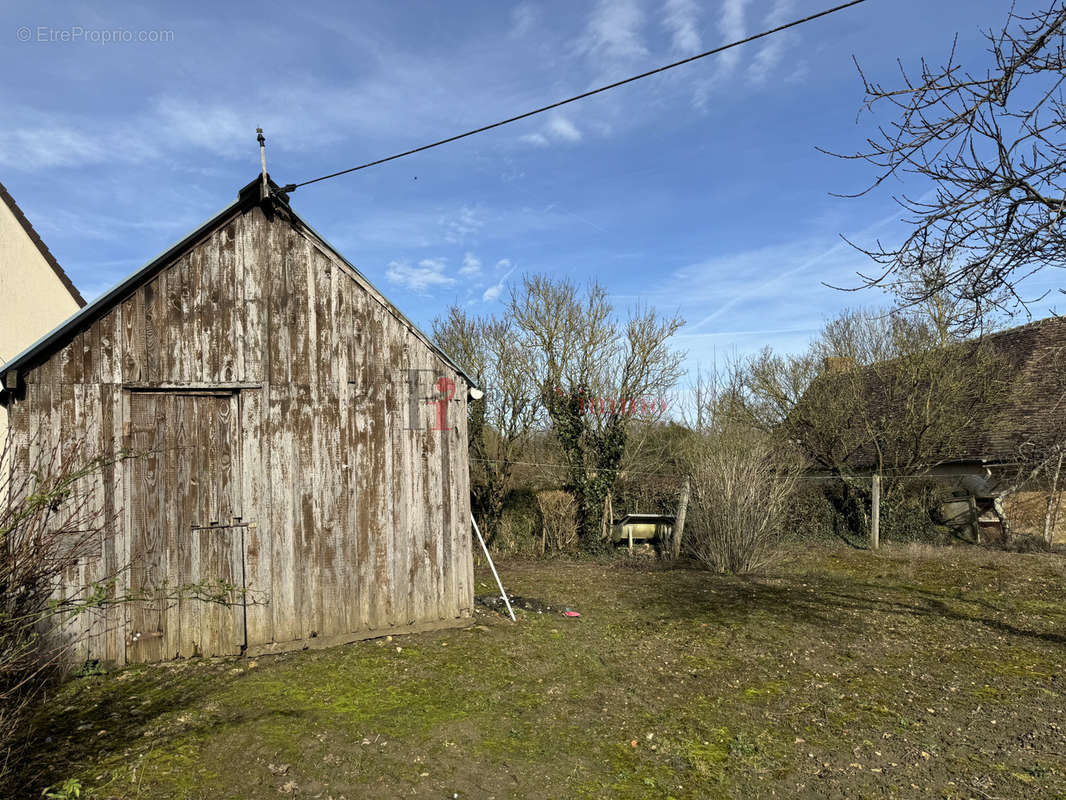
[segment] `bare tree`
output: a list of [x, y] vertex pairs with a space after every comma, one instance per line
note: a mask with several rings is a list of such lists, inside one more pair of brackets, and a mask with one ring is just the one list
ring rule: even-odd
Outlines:
[[766, 350], [749, 360], [743, 373], [744, 399], [739, 406], [759, 428], [783, 431], [807, 453], [813, 467], [840, 472], [857, 467], [904, 472], [927, 468], [957, 453], [963, 435], [992, 404], [1005, 397], [1010, 384], [1010, 369], [980, 340], [965, 342], [950, 337], [944, 345], [939, 331], [928, 320], [912, 313], [876, 309], [847, 311], [827, 322], [821, 334], [803, 354], [783, 355]]
[[782, 455], [781, 446], [765, 433], [728, 419], [703, 432], [698, 447], [691, 449], [692, 500], [688, 508], [689, 521], [686, 530], [687, 549], [708, 568], [717, 572], [739, 574], [760, 570], [771, 562], [784, 535], [783, 524], [789, 504], [794, 493], [799, 472], [797, 462]]
[[603, 286], [591, 282], [583, 291], [570, 281], [543, 276], [527, 276], [511, 293], [508, 311], [520, 333], [533, 370], [533, 381], [548, 415], [567, 466], [566, 488], [575, 495], [580, 541], [588, 549], [598, 548], [602, 537], [605, 501], [615, 483], [624, 456], [630, 421], [634, 413], [665, 396], [680, 377], [683, 354], [670, 348], [669, 340], [684, 322], [677, 316], [662, 317], [653, 308], [637, 307], [624, 319], [618, 318]]
[[697, 407], [688, 409], [696, 418], [692, 436], [683, 444], [684, 478], [672, 544], [672, 554], [676, 559], [683, 545], [686, 551], [713, 571], [735, 573], [757, 571], [770, 563], [784, 536], [784, 520], [792, 500], [803, 461], [788, 438], [777, 436], [780, 425], [760, 426], [759, 420], [746, 409], [745, 379], [748, 362], [733, 360], [706, 373], [701, 370], [696, 379], [695, 394]]
[[967, 439], [1012, 393], [1014, 368], [983, 340], [961, 341], [949, 336], [946, 343], [934, 320], [911, 313], [872, 310], [846, 312], [827, 323], [820, 337], [803, 354], [783, 355], [766, 351], [750, 359], [744, 368], [742, 400], [733, 406], [733, 414], [742, 414], [753, 425], [795, 445], [806, 457], [808, 468], [839, 478], [838, 491], [831, 496], [835, 507], [856, 534], [865, 535], [871, 473], [886, 475], [884, 498], [888, 503], [938, 464], [964, 454]]
[[83, 559], [94, 555], [108, 521], [94, 488], [108, 460], [91, 456], [76, 442], [68, 447], [44, 450], [33, 455], [8, 452], [6, 443], [0, 450], [0, 463], [6, 467], [0, 474], [0, 782], [15, 763], [23, 725], [51, 677], [61, 668], [79, 637], [72, 620], [113, 601], [113, 586], [106, 581], [82, 588], [82, 592], [67, 596], [57, 593], [64, 576]]
[[540, 405], [537, 394], [532, 385], [532, 368], [525, 349], [520, 346], [519, 337], [513, 318], [474, 317], [453, 306], [446, 317], [435, 320], [433, 324], [434, 339], [483, 387], [484, 396], [468, 404], [468, 433], [471, 461], [471, 489], [474, 507], [488, 542], [492, 543], [499, 533], [505, 497], [514, 467], [537, 421]]
[[1062, 225], [1066, 202], [1066, 106], [1062, 92], [1066, 71], [1066, 2], [1052, 0], [1045, 10], [1022, 15], [1012, 4], [1002, 30], [987, 32], [989, 59], [987, 65], [966, 69], [957, 59], [955, 44], [941, 66], [923, 60], [915, 74], [900, 67], [901, 77], [894, 87], [870, 80], [860, 71], [866, 93], [864, 109], [876, 112], [888, 106], [894, 121], [879, 127], [863, 151], [842, 157], [865, 161], [874, 167], [877, 175], [863, 195], [894, 176], [918, 175], [922, 192], [931, 183], [932, 199], [897, 196], [912, 229], [899, 246], [859, 247], [883, 268], [877, 273], [862, 276], [864, 284], [892, 288], [905, 304], [921, 304], [940, 294], [956, 309], [954, 323], [965, 329], [976, 329], [989, 309], [1014, 313], [1030, 302], [1022, 294], [1021, 281], [1046, 266], [1066, 266], [1066, 238]]

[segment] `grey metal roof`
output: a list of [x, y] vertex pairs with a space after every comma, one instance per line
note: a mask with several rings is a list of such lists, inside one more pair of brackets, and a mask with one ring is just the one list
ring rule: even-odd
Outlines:
[[[245, 211], [259, 202], [260, 175], [239, 190], [237, 200], [213, 215], [210, 219], [126, 278], [0, 367], [0, 392], [5, 384], [7, 373], [17, 370], [34, 358], [61, 346], [69, 337], [109, 311], [137, 287], [152, 277], [179, 256], [230, 218]], [[370, 281], [318, 232], [291, 209], [286, 196], [273, 181], [269, 181], [274, 197], [284, 205], [286, 211], [292, 218], [316, 237], [345, 263], [356, 275], [379, 295], [400, 320], [422, 338], [424, 342], [473, 387], [478, 385], [454, 360], [393, 304]]]
[[674, 515], [667, 514], [645, 513], [628, 513], [621, 518], [615, 521], [614, 525], [622, 525], [632, 523], [657, 523], [672, 524], [676, 521]]

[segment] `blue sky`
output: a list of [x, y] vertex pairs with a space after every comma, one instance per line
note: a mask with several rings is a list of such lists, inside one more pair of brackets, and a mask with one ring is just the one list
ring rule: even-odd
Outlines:
[[[845, 306], [884, 302], [878, 293], [843, 294], [822, 284], [856, 285], [855, 273], [870, 264], [838, 238], [893, 240], [900, 215], [887, 190], [855, 201], [829, 195], [863, 188], [869, 168], [824, 156], [814, 148], [853, 151], [872, 133], [876, 118], [857, 115], [862, 96], [852, 54], [871, 76], [893, 81], [896, 57], [913, 66], [922, 55], [939, 60], [958, 31], [962, 55], [981, 55], [980, 29], [1002, 24], [1008, 3], [979, 0], [872, 0], [835, 16], [524, 122], [382, 166], [298, 190], [292, 205], [421, 326], [458, 301], [476, 312], [497, 310], [508, 283], [531, 271], [598, 279], [621, 308], [643, 300], [689, 321], [678, 340], [694, 363], [770, 345], [785, 350], [801, 349], [826, 318]], [[817, 0], [576, 0], [533, 2], [258, 3], [82, 4], [8, 1], [0, 12], [0, 147], [0, 176], [84, 294], [93, 298], [230, 202], [259, 169], [255, 126], [266, 128], [270, 174], [281, 183], [302, 181], [502, 118], [827, 7]], [[99, 42], [109, 30], [163, 41]]]

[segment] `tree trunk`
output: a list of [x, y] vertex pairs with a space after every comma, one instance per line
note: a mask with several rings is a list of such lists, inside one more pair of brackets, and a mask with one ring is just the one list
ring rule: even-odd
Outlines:
[[[572, 480], [569, 489], [573, 494], [578, 505], [577, 513], [578, 537], [580, 546], [589, 553], [602, 552], [606, 547], [602, 538], [606, 499], [612, 484], [598, 477], [587, 479]], [[606, 470], [590, 470], [598, 473]]]
[[691, 488], [691, 484], [690, 479], [686, 477], [683, 484], [680, 496], [677, 513], [671, 539], [671, 557], [676, 561], [680, 556], [681, 548], [688, 503], [690, 498]]
[[1046, 506], [1043, 532], [1044, 540], [1049, 546], [1053, 544], [1055, 521], [1057, 515], [1059, 502], [1058, 491], [1058, 486], [1064, 454], [1060, 451], [1057, 461], [1054, 473], [1053, 473]]
[[604, 505], [604, 514], [601, 526], [601, 541], [608, 541], [613, 525], [613, 508], [611, 492], [608, 492], [605, 498]]
[[869, 539], [870, 548], [873, 552], [879, 550], [880, 544], [880, 533], [879, 529], [880, 513], [881, 477], [880, 473], [875, 473], [872, 478], [872, 486], [871, 513]]

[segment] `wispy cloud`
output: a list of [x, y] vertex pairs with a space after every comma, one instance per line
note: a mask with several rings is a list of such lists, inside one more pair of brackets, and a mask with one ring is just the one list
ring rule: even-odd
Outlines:
[[80, 165], [99, 163], [105, 157], [106, 149], [101, 143], [92, 141], [79, 132], [64, 126], [56, 126], [48, 128], [22, 127], [7, 131], [0, 146], [0, 165], [11, 168], [34, 169]]
[[462, 243], [477, 233], [484, 227], [485, 223], [481, 215], [476, 209], [464, 206], [459, 211], [441, 218], [441, 223], [445, 231], [445, 240], [451, 243]]
[[435, 203], [424, 208], [413, 203], [401, 207], [386, 209], [371, 208], [354, 219], [347, 213], [325, 214], [326, 219], [319, 221], [318, 227], [337, 248], [346, 253], [357, 254], [371, 247], [385, 251], [387, 257], [382, 263], [397, 257], [413, 261], [425, 255], [435, 257], [443, 254], [451, 256], [458, 262], [465, 252], [479, 253], [489, 245], [504, 247], [511, 241], [528, 241], [572, 226], [571, 216], [554, 210], [552, 206], [532, 208], [524, 204], [512, 205], [502, 203], [492, 206], [471, 205], [447, 212]]
[[[717, 90], [727, 90], [740, 76], [757, 87], [768, 84], [775, 71], [779, 69], [787, 53], [799, 39], [798, 35], [787, 31], [773, 35], [756, 48], [754, 44], [728, 50], [715, 57], [715, 64], [709, 77], [695, 80], [692, 95], [694, 108], [707, 111], [712, 94]], [[721, 44], [739, 40], [755, 32], [748, 19], [753, 6], [752, 0], [722, 0], [717, 26]], [[793, 0], [774, 0], [768, 12], [760, 19], [760, 27], [774, 27], [787, 21], [793, 9]], [[690, 0], [667, 0], [667, 14], [663, 24], [670, 28], [672, 24], [683, 30], [684, 13], [673, 14], [673, 6], [683, 9]], [[802, 78], [805, 68], [801, 63], [786, 79]]]
[[464, 254], [462, 265], [459, 270], [459, 274], [465, 276], [471, 276], [479, 274], [481, 270], [482, 264], [481, 260], [475, 256], [471, 251]]
[[[748, 76], [753, 83], [760, 84], [765, 83], [774, 69], [778, 66], [787, 50], [792, 43], [793, 35], [791, 31], [785, 31], [774, 36], [765, 41], [756, 53], [748, 72]], [[792, 10], [792, 0], [776, 0], [765, 18], [765, 24], [769, 27], [775, 27], [785, 22]]]
[[673, 50], [683, 55], [690, 55], [699, 52], [702, 48], [702, 41], [699, 31], [698, 24], [699, 8], [695, 0], [666, 0], [663, 24], [671, 35]]
[[770, 10], [765, 17], [765, 22], [768, 27], [775, 27], [786, 22], [793, 10], [794, 5], [793, 0], [775, 0]]
[[603, 60], [624, 61], [645, 56], [648, 51], [644, 43], [641, 30], [644, 22], [644, 14], [636, 0], [600, 0], [590, 16], [584, 33], [579, 42], [579, 50], [592, 57]]
[[248, 150], [249, 130], [246, 113], [242, 113], [232, 106], [205, 105], [186, 98], [166, 97], [158, 102], [152, 116], [160, 126], [158, 130], [178, 131], [187, 146], [232, 156]]
[[139, 143], [136, 136], [126, 129], [101, 129], [98, 123], [86, 120], [84, 124], [74, 122], [59, 114], [47, 114], [28, 109], [20, 109], [19, 115], [7, 115], [0, 122], [0, 166], [25, 171], [61, 167], [85, 167], [107, 162], [129, 163], [140, 161], [156, 152], [155, 148]]
[[24, 209], [36, 228], [47, 241], [52, 243], [61, 239], [114, 243], [145, 236], [159, 243], [172, 242], [186, 234], [201, 221], [198, 214], [186, 204], [174, 203], [171, 215], [148, 217], [122, 217], [110, 207], [101, 206], [71, 210], [47, 204], [24, 205]]
[[511, 34], [513, 37], [518, 38], [525, 36], [532, 30], [536, 23], [539, 16], [539, 9], [528, 2], [523, 2], [514, 8], [511, 14], [511, 19], [512, 23]]
[[552, 117], [547, 124], [547, 129], [552, 136], [560, 140], [568, 142], [576, 142], [581, 140], [582, 134], [574, 124], [564, 116], [558, 115]]
[[[255, 114], [250, 108], [201, 102], [190, 98], [165, 97], [155, 101], [139, 111], [119, 118], [61, 113], [44, 113], [23, 106], [17, 114], [0, 118], [0, 166], [26, 171], [72, 166], [85, 167], [100, 164], [137, 165], [164, 158], [172, 159], [178, 153], [192, 151], [230, 158], [247, 155], [254, 144]], [[291, 124], [279, 125], [272, 130], [293, 129]]]
[[525, 134], [520, 137], [520, 141], [527, 143], [536, 147], [547, 147], [550, 143], [548, 137], [542, 133], [538, 132], [533, 132], [535, 133]]
[[519, 137], [522, 142], [540, 148], [547, 147], [554, 142], [569, 144], [577, 143], [584, 137], [581, 131], [570, 118], [561, 114], [554, 114], [541, 126], [539, 130]]
[[[744, 38], [746, 34], [745, 13], [752, 0], [724, 0], [719, 21], [719, 27], [724, 43]], [[727, 74], [735, 70], [741, 58], [741, 49], [735, 48], [722, 53], [718, 58], [720, 72]]]
[[482, 295], [482, 301], [486, 303], [493, 302], [497, 300], [503, 292], [506, 281], [514, 271], [515, 268], [510, 259], [505, 258], [499, 260], [496, 265], [496, 270], [507, 269], [506, 273], [501, 277], [497, 283], [485, 289]]
[[389, 282], [402, 286], [412, 291], [423, 293], [430, 288], [455, 284], [455, 279], [443, 273], [446, 265], [444, 259], [432, 259], [428, 258], [421, 260], [414, 266], [405, 261], [393, 261], [389, 263], [386, 272], [386, 277]]
[[[470, 49], [470, 56], [457, 60], [452, 51], [384, 46], [365, 28], [342, 25], [337, 35], [350, 37], [367, 59], [353, 77], [294, 71], [237, 96], [206, 82], [194, 92], [171, 84], [156, 94], [139, 96], [139, 105], [100, 112], [74, 109], [72, 104], [50, 106], [43, 100], [21, 98], [14, 102], [0, 89], [0, 168], [27, 171], [102, 164], [136, 165], [162, 160], [204, 164], [206, 154], [221, 160], [254, 162], [254, 129], [261, 124], [267, 131], [269, 151], [290, 161], [312, 151], [325, 152], [354, 140], [371, 152], [391, 149], [400, 139], [413, 142], [513, 111], [531, 107], [546, 98], [543, 81], [529, 80], [530, 65], [544, 60], [543, 37], [507, 38], [506, 45]], [[649, 32], [641, 0], [599, 0], [576, 35], [576, 47], [558, 53], [552, 70], [562, 76], [560, 93], [618, 76], [650, 55]], [[594, 136], [616, 138], [651, 119], [650, 106], [631, 102], [608, 96], [541, 121], [538, 126], [479, 140], [501, 148], [572, 144]], [[703, 45], [700, 26], [703, 9], [697, 0], [662, 0], [659, 23], [667, 29], [674, 51], [690, 54]], [[751, 0], [724, 0], [719, 23], [727, 38], [745, 31], [745, 11]], [[527, 2], [510, 13], [509, 28], [517, 35], [545, 27], [538, 7]], [[699, 79], [665, 79], [674, 100], [689, 96]], [[760, 75], [781, 61], [782, 45], [765, 51], [755, 70]], [[720, 59], [722, 70], [736, 63], [740, 53], [724, 53]], [[189, 67], [200, 78], [207, 78], [203, 64]], [[788, 8], [781, 0], [773, 8]], [[332, 156], [340, 160], [347, 149]]]
[[[688, 321], [683, 333], [690, 336], [713, 331], [712, 323], [724, 319], [731, 330], [740, 322], [762, 324], [778, 322], [803, 323], [812, 326], [811, 317], [818, 314], [818, 304], [811, 301], [815, 295], [821, 299], [823, 312], [827, 302], [838, 306], [847, 303], [845, 294], [823, 285], [828, 282], [843, 286], [854, 284], [856, 273], [866, 266], [865, 257], [845, 242], [827, 237], [819, 237], [768, 245], [712, 258], [676, 271], [663, 288], [663, 297], [681, 298], [681, 311]], [[873, 235], [898, 221], [899, 213], [894, 211], [870, 224], [856, 234], [857, 241]], [[781, 265], [767, 275], [766, 264]]]
[[758, 85], [766, 83], [771, 73], [778, 66], [784, 55], [787, 47], [786, 36], [782, 34], [776, 37], [759, 49], [748, 71], [748, 76], [751, 81]]

